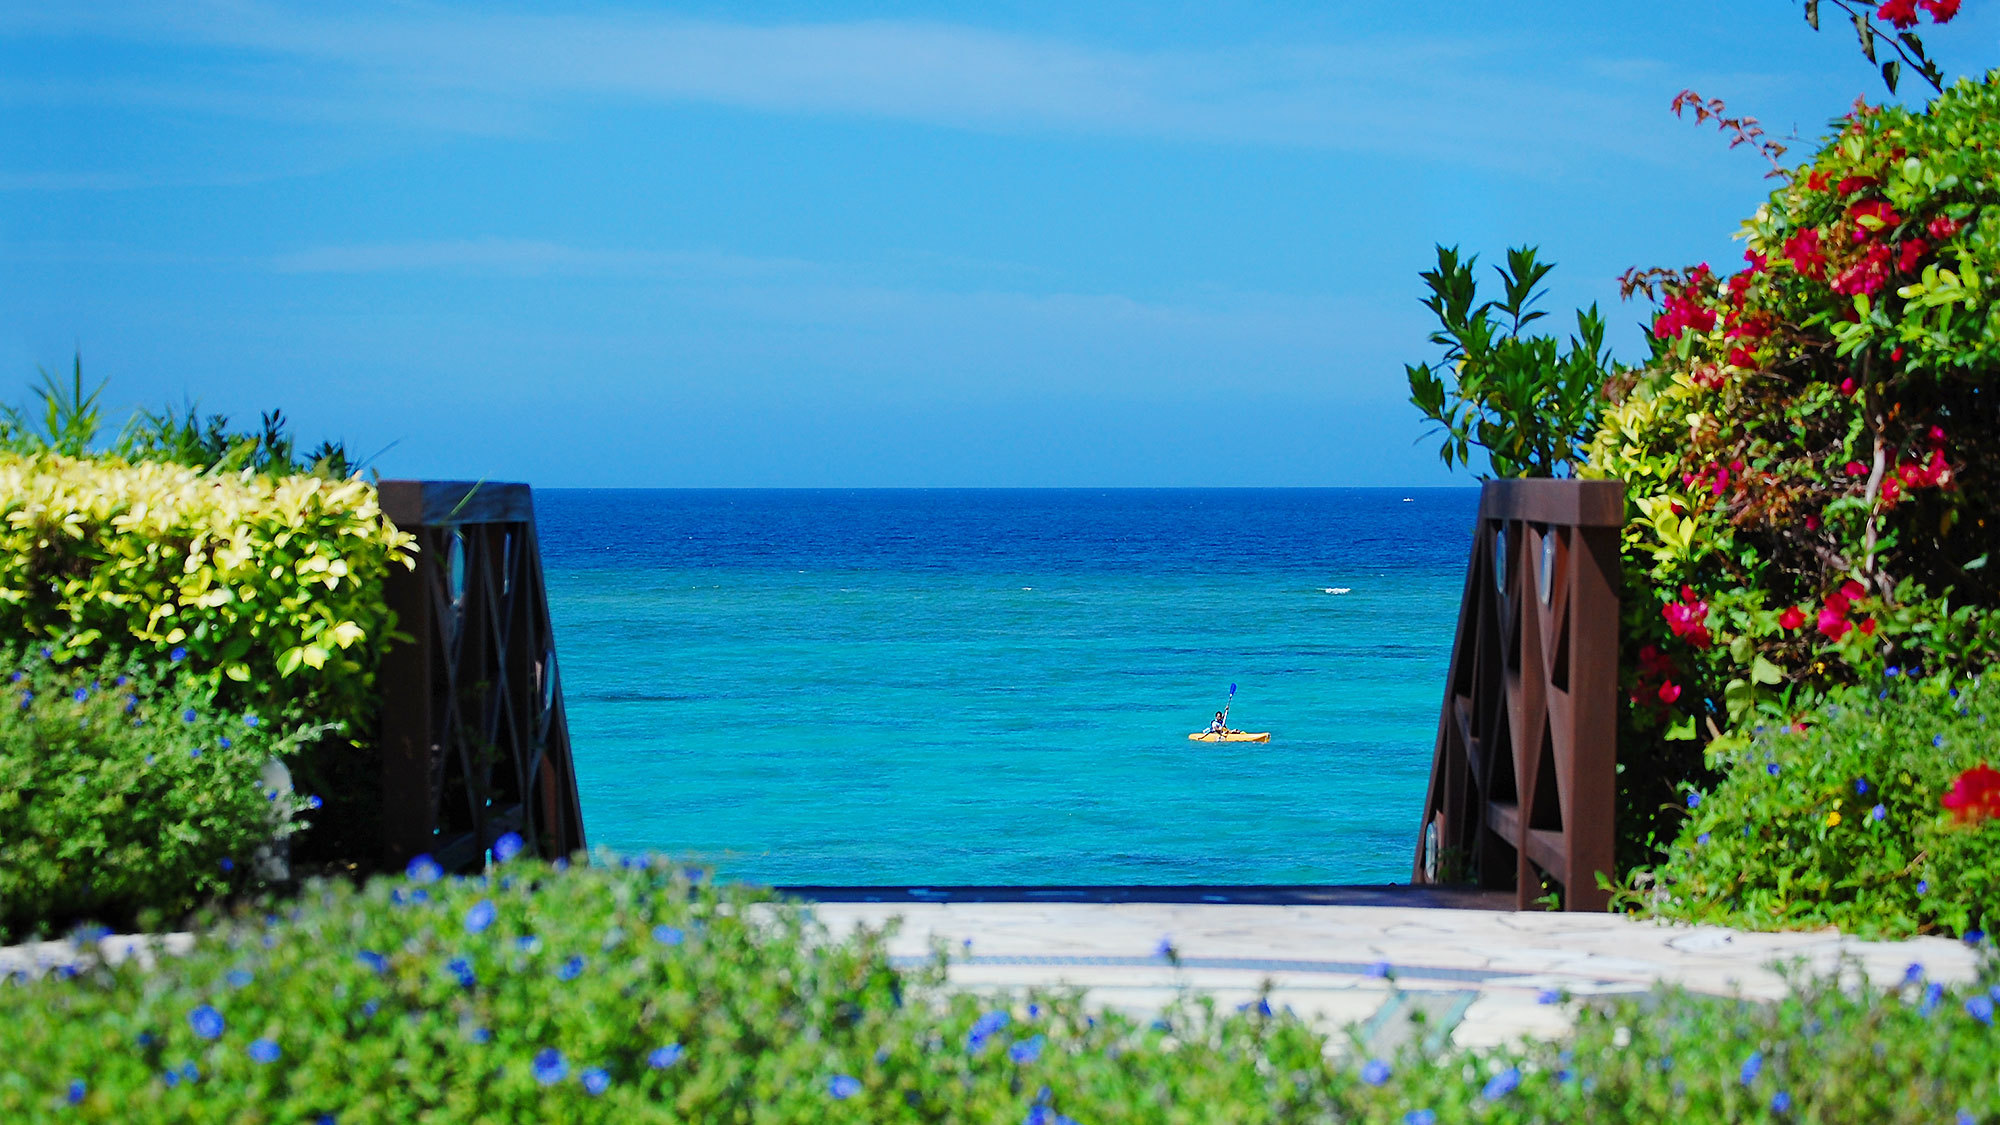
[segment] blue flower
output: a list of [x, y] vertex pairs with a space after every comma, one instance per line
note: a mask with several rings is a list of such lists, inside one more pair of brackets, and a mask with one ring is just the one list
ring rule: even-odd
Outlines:
[[1027, 1065], [1037, 1061], [1045, 1042], [1045, 1037], [1038, 1034], [1028, 1039], [1017, 1042], [1010, 1047], [1008, 1052], [1010, 1060], [1018, 1065]]
[[176, 646], [170, 651], [169, 656], [170, 662], [174, 663], [178, 663], [186, 659], [188, 655], [187, 649], [183, 646]]
[[531, 953], [537, 950], [540, 945], [539, 938], [532, 934], [519, 936], [516, 940], [517, 947], [522, 951]]
[[194, 709], [190, 708], [184, 711], [182, 715], [184, 722], [189, 723], [194, 723], [198, 717], [197, 713]]
[[190, 759], [199, 759], [202, 754], [202, 749], [199, 747], [192, 747], [189, 752]]
[[1778, 776], [1781, 771], [1780, 766], [1774, 762], [1767, 765], [1767, 773], [1771, 776]]
[[218, 738], [219, 745], [223, 749], [228, 749], [232, 747], [232, 741], [226, 736], [222, 736]]
[[1698, 835], [1696, 842], [1698, 846], [1706, 846], [1710, 841], [1711, 837], [1710, 833], [1704, 832]]
[[833, 1099], [844, 1100], [858, 1094], [862, 1088], [862, 1084], [858, 1079], [847, 1075], [841, 1074], [832, 1076], [828, 1084], [828, 1090]]
[[259, 725], [260, 719], [255, 715], [244, 715], [243, 720], [245, 727], [254, 728]]
[[1933, 744], [1934, 748], [1942, 748], [1944, 745], [1944, 737], [1942, 734], [1934, 735]]
[[1773, 1095], [1770, 1104], [1773, 1111], [1779, 1113], [1789, 1112], [1793, 1101], [1787, 1091], [1779, 1091]]
[[190, 1011], [188, 1019], [191, 1028], [198, 1038], [205, 1040], [214, 1040], [222, 1034], [226, 1026], [222, 1015], [212, 1006], [203, 1004]]
[[129, 714], [136, 710], [138, 703], [138, 699], [136, 695], [127, 695], [123, 709], [125, 713]]
[[672, 1066], [681, 1059], [685, 1052], [683, 1047], [677, 1043], [670, 1043], [650, 1051], [647, 1057], [648, 1065], [654, 1069], [665, 1069]]
[[1686, 797], [1686, 804], [1689, 809], [1698, 809], [1703, 801], [1700, 792], [1690, 791]]
[[265, 1038], [260, 1038], [255, 1040], [248, 1046], [247, 1051], [252, 1060], [260, 1064], [268, 1064], [277, 1060], [281, 1054], [279, 1046], [274, 1042]]
[[1753, 1051], [1741, 1066], [1740, 1081], [1742, 1085], [1747, 1086], [1753, 1083], [1761, 1071], [1764, 1061], [1764, 1057], [1761, 1051]]
[[541, 1049], [534, 1057], [532, 1065], [533, 1078], [540, 1084], [546, 1086], [562, 1081], [567, 1076], [568, 1066], [561, 1052], [553, 1047]]
[[1962, 936], [1962, 940], [1969, 945], [1978, 945], [1984, 940], [1985, 936], [1984, 931], [1975, 929], [1966, 931]]
[[669, 925], [661, 924], [653, 928], [652, 937], [662, 945], [673, 946], [681, 944], [684, 939], [684, 932], [680, 929]]
[[1906, 968], [1903, 979], [1905, 985], [1917, 983], [1923, 978], [1925, 971], [1921, 962], [1912, 962]]
[[322, 807], [323, 803], [322, 799], [317, 795], [310, 795], [307, 800], [307, 807], [310, 809], [318, 809]]
[[379, 1009], [379, 1001], [371, 999], [363, 1004], [362, 1011], [364, 1018], [369, 1018], [376, 1014]]
[[990, 1038], [1009, 1023], [1010, 1017], [1006, 1011], [997, 1010], [980, 1016], [975, 1022], [967, 1036], [967, 1051], [976, 1052], [983, 1048]]
[[593, 1096], [599, 1096], [607, 1089], [610, 1083], [610, 1077], [607, 1071], [600, 1067], [592, 1067], [584, 1070], [581, 1074], [581, 1081], [587, 1093]]
[[1881, 804], [1876, 804], [1870, 811], [1869, 816], [1871, 820], [1879, 822], [1885, 820], [1887, 815], [1887, 811], [1885, 806]]
[[1176, 955], [1176, 948], [1172, 945], [1170, 937], [1163, 937], [1154, 951], [1154, 956], [1163, 959], [1172, 960]]
[[1379, 1059], [1372, 1059], [1362, 1067], [1361, 1075], [1362, 1080], [1369, 1085], [1379, 1087], [1388, 1082], [1392, 1074], [1392, 1069], [1387, 1063]]
[[72, 697], [74, 702], [81, 703], [86, 702], [89, 697], [89, 692], [87, 688], [78, 687], [73, 693]]
[[1896, 677], [1901, 674], [1901, 669], [1896, 666], [1891, 666], [1885, 669], [1885, 677], [1891, 678]]
[[248, 985], [254, 980], [253, 975], [245, 970], [237, 969], [228, 973], [226, 979], [231, 986], [239, 989]]
[[1920, 1014], [1926, 1017], [1930, 1016], [1936, 1009], [1942, 1000], [1944, 990], [1942, 984], [1937, 982], [1932, 982], [1926, 988], [1923, 1001], [1920, 1006]]
[[379, 974], [386, 972], [388, 965], [387, 959], [382, 955], [372, 951], [364, 950], [357, 953], [357, 959], [374, 971]]
[[463, 926], [469, 933], [478, 934], [488, 929], [496, 919], [497, 911], [491, 901], [482, 899], [468, 910], [464, 918]]
[[1869, 783], [1864, 779], [1857, 779], [1855, 782], [1855, 790], [1858, 795], [1866, 795], [1869, 791]]
[[579, 955], [573, 955], [564, 962], [557, 972], [558, 979], [565, 981], [573, 980], [582, 973], [585, 966], [585, 959]]
[[476, 984], [476, 975], [469, 961], [462, 957], [455, 957], [448, 962], [447, 969], [456, 979], [461, 987], [470, 988]]
[[87, 1093], [86, 1083], [80, 1079], [73, 1079], [69, 1085], [67, 1095], [67, 1104], [74, 1106], [80, 1104], [84, 1099]]
[[179, 1078], [178, 1074], [174, 1071], [170, 1069], [162, 1073], [162, 1081], [166, 1087], [172, 1088], [178, 1084]]
[[186, 1082], [193, 1083], [200, 1079], [201, 1073], [194, 1062], [190, 1061], [184, 1063], [180, 1069], [181, 1076]]
[[496, 862], [505, 863], [515, 857], [524, 847], [524, 840], [517, 832], [507, 832], [493, 842], [492, 852]]
[[1436, 1125], [1437, 1117], [1435, 1111], [1428, 1108], [1423, 1108], [1408, 1112], [1403, 1119], [1404, 1125]]
[[1493, 1076], [1483, 1088], [1481, 1096], [1488, 1100], [1496, 1100], [1514, 1091], [1519, 1085], [1521, 1076], [1518, 1068], [1511, 1067]]
[[407, 877], [420, 884], [427, 884], [435, 881], [442, 877], [443, 869], [429, 853], [423, 853], [410, 860], [406, 868]]
[[233, 872], [235, 865], [232, 858], [224, 857], [218, 861], [220, 869], [225, 872]]
[[492, 1037], [492, 1033], [489, 1028], [481, 1027], [477, 1027], [470, 1033], [470, 1037], [474, 1043], [481, 1044], [485, 1044], [490, 1042]]
[[1981, 995], [1975, 995], [1965, 1001], [1965, 1010], [1976, 1019], [1990, 1027], [1993, 1022], [1995, 1007], [1994, 1002], [1989, 996]]
[[1023, 1120], [1022, 1125], [1053, 1125], [1054, 1117], [1053, 1111], [1047, 1106], [1040, 1103], [1032, 1105]]
[[1917, 885], [1917, 893], [1924, 896], [1928, 891], [1928, 883], [1927, 879], [1921, 879]]

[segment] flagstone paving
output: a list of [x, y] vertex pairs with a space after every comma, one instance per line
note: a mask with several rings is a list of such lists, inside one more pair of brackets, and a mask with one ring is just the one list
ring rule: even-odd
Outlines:
[[[1554, 1038], [1569, 1028], [1577, 1006], [1593, 997], [1646, 991], [1660, 982], [1717, 995], [1769, 1001], [1786, 991], [1779, 964], [1795, 964], [1819, 973], [1860, 971], [1879, 984], [1898, 982], [1915, 962], [1933, 979], [1956, 984], [1976, 976], [1977, 954], [1961, 943], [1939, 937], [1877, 943], [1827, 932], [1768, 934], [1705, 926], [1670, 926], [1621, 916], [1384, 906], [1280, 905], [1197, 902], [888, 902], [820, 901], [812, 910], [835, 934], [903, 919], [889, 949], [902, 964], [925, 963], [935, 942], [950, 950], [949, 979], [954, 986], [989, 992], [1040, 986], [1084, 988], [1093, 1002], [1143, 1015], [1156, 1012], [1185, 990], [1211, 994], [1222, 1004], [1250, 1003], [1268, 982], [1271, 1000], [1333, 1030], [1351, 1024], [1374, 1052], [1421, 1033], [1432, 1045], [1486, 1046], [1528, 1037]], [[1158, 952], [1164, 941], [1176, 952], [1172, 962]]]

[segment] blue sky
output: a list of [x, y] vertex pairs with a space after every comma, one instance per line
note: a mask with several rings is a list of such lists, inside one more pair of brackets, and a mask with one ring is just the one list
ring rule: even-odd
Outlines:
[[[1449, 484], [1406, 397], [1401, 364], [1428, 356], [1417, 274], [1441, 240], [1493, 257], [1525, 240], [1557, 262], [1553, 310], [1601, 301], [1634, 357], [1642, 308], [1618, 303], [1614, 278], [1627, 266], [1738, 260], [1730, 235], [1768, 189], [1759, 158], [1667, 112], [1684, 86], [1809, 138], [1877, 80], [1842, 27], [1813, 34], [1787, 0], [1654, 3], [875, 3], [638, 5], [113, 3], [0, 6], [0, 387], [82, 356], [119, 410], [186, 398], [244, 418], [281, 405], [308, 438], [342, 436], [387, 476], [486, 477], [557, 486], [1043, 486]], [[1954, 75], [1994, 62], [2000, 19], [1974, 4], [1932, 44]]]

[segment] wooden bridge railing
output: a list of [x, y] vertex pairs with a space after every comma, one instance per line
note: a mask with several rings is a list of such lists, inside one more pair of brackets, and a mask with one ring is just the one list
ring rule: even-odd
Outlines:
[[381, 506], [391, 522], [418, 539], [416, 569], [393, 568], [385, 590], [401, 631], [414, 639], [391, 647], [380, 667], [383, 861], [397, 866], [422, 853], [433, 854], [448, 871], [479, 864], [493, 841], [509, 831], [520, 833], [530, 850], [546, 857], [568, 855], [585, 842], [529, 486], [516, 484], [390, 480], [380, 483]]
[[1540, 893], [1540, 872], [1561, 886], [1566, 909], [1603, 910], [1609, 901], [1596, 876], [1614, 877], [1619, 537], [1624, 518], [1623, 484], [1617, 481], [1503, 480], [1484, 484], [1420, 831], [1413, 882], [1437, 884], [1470, 874], [1486, 887], [1515, 887], [1517, 907], [1525, 909]]

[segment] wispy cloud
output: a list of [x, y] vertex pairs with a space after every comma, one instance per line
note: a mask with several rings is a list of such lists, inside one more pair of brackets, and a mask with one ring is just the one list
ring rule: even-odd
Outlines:
[[270, 267], [281, 273], [359, 274], [405, 272], [436, 272], [515, 277], [555, 275], [722, 279], [754, 279], [822, 273], [821, 267], [801, 260], [700, 252], [589, 248], [542, 240], [486, 238], [480, 239], [383, 243], [319, 247], [283, 254], [272, 259]]
[[[730, 23], [618, 12], [548, 16], [410, 5], [364, 9], [289, 6], [245, 0], [64, 6], [0, 15], [0, 36], [94, 36], [176, 46], [202, 56], [205, 64], [135, 80], [111, 75], [96, 87], [103, 97], [318, 119], [388, 114], [420, 127], [458, 129], [531, 128], [568, 99], [612, 99], [661, 104], [697, 102], [784, 113], [857, 115], [989, 131], [1166, 137], [1192, 141], [1432, 154], [1522, 170], [1607, 150], [1647, 161], [1672, 158], [1652, 142], [1660, 107], [1614, 84], [1581, 80], [1555, 64], [1524, 76], [1507, 43], [1379, 38], [1341, 42], [1164, 50], [1131, 50], [936, 22]], [[232, 66], [212, 66], [216, 51], [235, 53]], [[1644, 69], [1642, 61], [1614, 64], [1628, 75]]]

